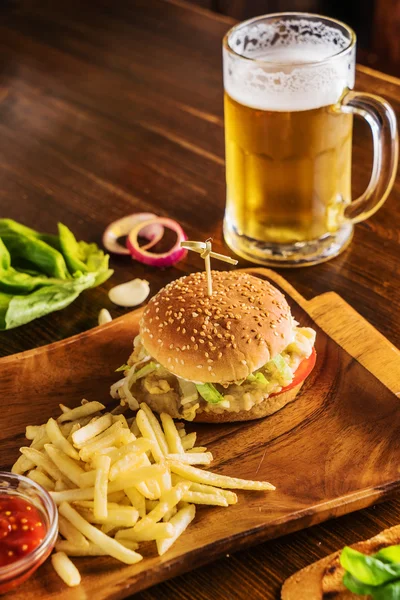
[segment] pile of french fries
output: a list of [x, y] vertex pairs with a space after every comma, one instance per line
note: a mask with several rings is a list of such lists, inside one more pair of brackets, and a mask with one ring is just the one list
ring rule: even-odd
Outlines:
[[50, 418], [44, 425], [26, 427], [26, 436], [32, 445], [20, 448], [21, 455], [12, 468], [13, 473], [24, 474], [48, 490], [59, 509], [59, 537], [51, 559], [54, 569], [68, 586], [78, 585], [81, 579], [79, 572], [69, 557], [109, 555], [126, 564], [135, 564], [143, 558], [137, 551], [140, 542], [155, 541], [159, 556], [163, 555], [185, 530], [194, 518], [197, 505], [212, 505], [226, 507], [237, 502], [237, 495], [228, 489], [260, 490], [274, 490], [274, 486], [267, 482], [249, 481], [215, 474], [194, 465], [208, 466], [214, 457], [203, 447], [196, 447], [196, 433], [186, 433], [183, 424], [174, 422], [168, 414], [161, 414], [161, 423], [144, 402], [134, 417], [125, 418], [126, 408], [119, 406], [110, 412], [104, 412], [105, 406], [99, 402], [82, 400], [81, 406], [72, 409], [60, 404], [61, 414], [57, 419]]

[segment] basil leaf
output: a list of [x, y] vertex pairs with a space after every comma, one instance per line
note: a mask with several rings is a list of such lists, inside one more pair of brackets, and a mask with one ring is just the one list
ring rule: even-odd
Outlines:
[[340, 558], [340, 562], [343, 568], [359, 581], [367, 585], [378, 586], [400, 578], [400, 563], [386, 563], [373, 556], [367, 556], [349, 547], [345, 547], [342, 552]]
[[380, 587], [370, 592], [371, 596], [372, 596], [373, 600], [400, 600], [400, 581], [395, 581]]
[[362, 595], [371, 595], [372, 591], [377, 589], [372, 586], [364, 584], [359, 581], [348, 572], [346, 572], [343, 578], [343, 583], [345, 587], [355, 594]]

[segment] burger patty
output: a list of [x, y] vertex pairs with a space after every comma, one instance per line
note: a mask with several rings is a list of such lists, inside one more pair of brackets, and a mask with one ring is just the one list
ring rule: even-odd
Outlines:
[[145, 365], [153, 364], [157, 367], [153, 371], [134, 382], [129, 388], [129, 394], [126, 393], [126, 386], [121, 385], [118, 390], [118, 395], [123, 403], [127, 402], [134, 409], [138, 407], [132, 405], [144, 401], [156, 412], [167, 412], [175, 418], [183, 418], [187, 420], [193, 420], [198, 412], [206, 412], [223, 413], [224, 411], [235, 412], [250, 410], [253, 406], [264, 401], [271, 395], [279, 392], [292, 382], [295, 372], [302, 361], [311, 355], [315, 340], [315, 332], [312, 328], [300, 327], [295, 327], [293, 331], [293, 339], [280, 355], [283, 359], [288, 368], [282, 370], [272, 369], [269, 362], [252, 374], [262, 373], [263, 378], [251, 381], [247, 379], [239, 382], [227, 382], [214, 384], [215, 389], [223, 396], [223, 401], [216, 403], [206, 402], [197, 391], [195, 386], [196, 382], [186, 382], [185, 388], [189, 387], [188, 397], [184, 396], [182, 380], [166, 369], [147, 354], [140, 337], [135, 338], [134, 345], [134, 350], [128, 361], [128, 369], [124, 372], [127, 376], [132, 369], [136, 372]]

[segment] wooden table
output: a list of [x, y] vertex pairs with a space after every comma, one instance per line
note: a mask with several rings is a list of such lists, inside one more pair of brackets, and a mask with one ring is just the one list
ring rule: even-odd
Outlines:
[[[99, 243], [106, 224], [132, 211], [151, 211], [178, 219], [193, 240], [213, 236], [216, 251], [224, 250], [221, 231], [225, 199], [221, 59], [221, 39], [232, 20], [202, 10], [180, 1], [144, 0], [117, 2], [109, 0], [42, 3], [31, 0], [1, 3], [0, 14], [1, 89], [0, 116], [0, 215], [11, 217], [43, 231], [55, 232], [57, 220], [66, 223], [79, 238]], [[344, 545], [375, 534], [383, 528], [400, 522], [400, 501], [393, 501], [233, 555], [137, 595], [142, 600], [184, 599], [276, 599], [284, 579], [294, 571]], [[349, 249], [333, 261], [309, 269], [285, 271], [284, 275], [306, 298], [334, 289], [398, 347], [400, 343], [400, 297], [398, 286], [400, 271], [400, 176], [385, 206], [370, 220], [356, 227], [355, 237]], [[123, 257], [110, 260], [116, 274], [101, 287], [86, 292], [67, 309], [0, 336], [0, 355], [6, 355], [61, 339], [95, 326], [99, 309], [106, 306], [115, 317], [124, 312], [109, 303], [107, 291], [111, 286], [137, 276], [150, 280], [152, 294], [175, 277], [200, 268], [199, 256], [191, 255], [175, 268], [163, 271], [150, 269]], [[400, 112], [400, 80], [360, 66], [356, 88], [383, 95]], [[355, 124], [354, 194], [360, 193], [368, 181], [371, 163], [371, 146], [368, 132], [362, 123]]]

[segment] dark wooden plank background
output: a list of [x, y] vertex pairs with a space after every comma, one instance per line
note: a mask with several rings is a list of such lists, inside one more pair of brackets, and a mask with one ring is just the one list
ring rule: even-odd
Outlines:
[[[233, 21], [176, 0], [127, 0], [120, 2], [105, 0], [61, 3], [33, 0], [0, 3], [0, 213], [44, 231], [54, 232], [57, 220], [65, 223], [82, 239], [100, 243], [103, 229], [112, 220], [131, 212], [148, 210], [180, 220], [190, 238], [201, 239], [213, 235], [216, 250], [224, 250], [221, 229], [225, 199], [221, 62], [221, 38]], [[371, 536], [384, 527], [400, 522], [400, 504], [397, 500], [243, 552], [141, 593], [140, 600], [247, 598], [251, 592], [252, 600], [278, 598], [281, 582], [294, 571], [348, 543]], [[400, 244], [400, 178], [384, 207], [369, 221], [357, 226], [352, 246], [336, 260], [309, 269], [285, 271], [285, 277], [307, 298], [334, 289], [395, 344], [400, 346], [400, 296], [398, 292]], [[0, 355], [5, 355], [61, 339], [96, 325], [99, 308], [107, 307], [115, 317], [125, 311], [110, 304], [106, 291], [112, 286], [137, 276], [150, 280], [152, 294], [173, 278], [201, 267], [198, 257], [193, 254], [173, 269], [162, 271], [144, 267], [125, 257], [112, 259], [115, 276], [99, 288], [87, 291], [71, 307], [21, 328], [0, 334]], [[383, 95], [400, 113], [400, 81], [363, 67], [358, 70], [357, 88]], [[354, 170], [354, 194], [359, 194], [367, 184], [371, 165], [370, 135], [362, 123], [355, 124]]]

